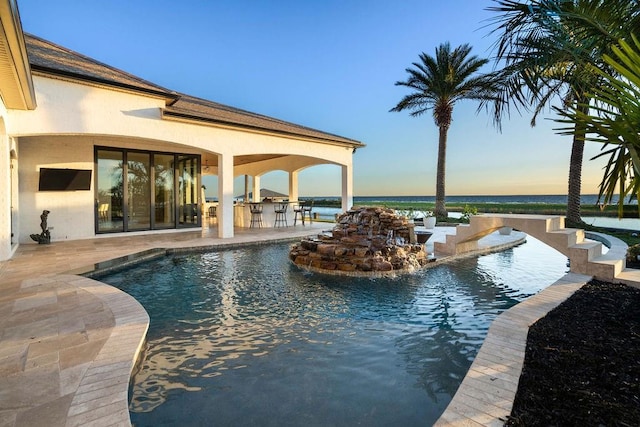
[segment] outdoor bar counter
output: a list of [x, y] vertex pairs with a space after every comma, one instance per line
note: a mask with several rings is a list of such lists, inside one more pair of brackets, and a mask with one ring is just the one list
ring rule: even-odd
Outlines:
[[[262, 227], [267, 227], [274, 228], [276, 216], [275, 210], [279, 205], [283, 203], [287, 204], [286, 217], [287, 226], [292, 226], [294, 217], [293, 206], [298, 202], [274, 202], [264, 201], [259, 203], [262, 207]], [[238, 227], [244, 227], [249, 228], [251, 225], [251, 203], [239, 203], [234, 206], [234, 225]]]

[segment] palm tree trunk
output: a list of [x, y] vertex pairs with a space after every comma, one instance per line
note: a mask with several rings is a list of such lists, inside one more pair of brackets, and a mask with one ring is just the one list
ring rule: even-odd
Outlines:
[[[582, 223], [581, 214], [581, 178], [584, 147], [584, 140], [586, 133], [585, 127], [576, 123], [573, 138], [572, 149], [570, 159], [568, 186], [568, 192], [567, 211], [566, 218], [569, 225], [579, 225]], [[588, 113], [588, 107], [584, 107], [579, 104], [578, 109], [586, 114]]]
[[448, 127], [446, 126], [439, 126], [439, 142], [437, 164], [436, 191], [435, 216], [438, 218], [445, 218], [449, 216], [445, 205], [445, 175], [446, 155], [446, 151]]

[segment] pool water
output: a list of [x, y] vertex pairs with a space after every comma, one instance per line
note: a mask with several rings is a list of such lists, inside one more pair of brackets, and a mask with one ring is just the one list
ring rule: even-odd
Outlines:
[[565, 257], [531, 237], [526, 244], [504, 252], [460, 261], [407, 275], [375, 279], [329, 276], [301, 271], [287, 260], [289, 245], [258, 246], [236, 250], [173, 256], [141, 264], [131, 269], [99, 278], [133, 295], [145, 307], [151, 318], [144, 361], [132, 380], [130, 412], [135, 426], [181, 425], [260, 426], [374, 426], [391, 425], [418, 426], [431, 425], [447, 406], [481, 345], [490, 323], [499, 313], [554, 282], [567, 271]]

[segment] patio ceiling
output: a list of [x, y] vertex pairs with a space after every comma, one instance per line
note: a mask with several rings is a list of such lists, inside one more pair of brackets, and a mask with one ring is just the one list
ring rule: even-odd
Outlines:
[[[257, 154], [253, 155], [234, 156], [234, 166], [241, 166], [254, 163], [258, 163], [263, 161], [290, 156], [287, 154]], [[202, 157], [202, 162], [203, 166], [217, 167], [218, 163], [217, 155], [209, 153], [205, 153]]]

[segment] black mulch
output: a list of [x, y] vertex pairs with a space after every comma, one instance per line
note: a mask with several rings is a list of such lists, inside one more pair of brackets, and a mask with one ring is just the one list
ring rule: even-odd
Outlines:
[[525, 361], [511, 415], [505, 425], [510, 426], [640, 426], [640, 289], [593, 280], [531, 327], [528, 335]]

